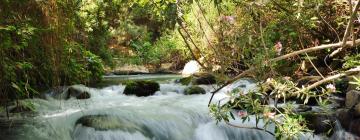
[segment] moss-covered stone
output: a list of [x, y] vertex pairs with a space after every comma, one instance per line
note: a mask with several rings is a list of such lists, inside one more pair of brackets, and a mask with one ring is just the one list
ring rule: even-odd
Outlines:
[[157, 82], [151, 81], [127, 81], [129, 82], [125, 82], [126, 88], [125, 86], [124, 94], [127, 95], [145, 96], [149, 96], [154, 94], [156, 91], [160, 90], [160, 86]]
[[185, 77], [180, 79], [179, 82], [183, 85], [189, 85], [191, 82], [193, 78], [192, 76], [188, 76], [190, 77]]
[[193, 75], [195, 76], [194, 77], [193, 84], [196, 85], [205, 85], [216, 84], [216, 79], [214, 75], [207, 73], [197, 73]]
[[186, 95], [199, 94], [205, 94], [206, 92], [204, 89], [198, 86], [189, 86], [191, 87], [187, 87], [184, 92]]
[[189, 85], [190, 83], [194, 85], [205, 85], [216, 84], [216, 80], [215, 76], [212, 75], [208, 73], [198, 73], [191, 75], [191, 76], [179, 79], [179, 83], [181, 83], [183, 85]]

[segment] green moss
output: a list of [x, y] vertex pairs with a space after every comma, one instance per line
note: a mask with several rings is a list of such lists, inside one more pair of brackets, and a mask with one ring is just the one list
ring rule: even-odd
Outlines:
[[206, 92], [204, 89], [198, 86], [191, 86], [187, 88], [186, 88], [184, 92], [186, 95], [199, 94], [205, 94]]
[[190, 76], [188, 77], [182, 78], [180, 79], [180, 83], [183, 85], [189, 85], [191, 82], [193, 78], [194, 77]]
[[124, 92], [125, 95], [129, 95], [144, 96], [148, 96], [153, 95], [156, 91], [160, 90], [160, 85], [156, 82], [152, 81], [148, 81], [142, 80], [144, 81], [128, 81], [124, 83], [126, 86]]

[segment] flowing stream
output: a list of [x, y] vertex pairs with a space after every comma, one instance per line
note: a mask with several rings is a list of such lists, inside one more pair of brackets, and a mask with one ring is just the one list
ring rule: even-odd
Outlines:
[[[208, 93], [204, 95], [183, 95], [184, 86], [173, 82], [179, 76], [171, 75], [160, 76], [156, 75], [149, 76], [113, 76], [105, 78], [117, 84], [111, 84], [102, 88], [90, 88], [83, 86], [77, 87], [91, 94], [91, 99], [79, 100], [74, 99], [66, 100], [54, 100], [32, 99], [36, 109], [36, 114], [28, 117], [18, 126], [13, 128], [9, 127], [11, 133], [2, 132], [2, 139], [37, 140], [100, 140], [268, 140], [275, 139], [272, 135], [258, 130], [234, 128], [221, 122], [217, 124], [211, 117], [207, 105], [211, 95], [209, 92], [213, 90], [213, 86], [202, 86]], [[120, 79], [154, 79], [160, 82], [160, 90], [154, 96], [144, 97], [127, 96], [122, 93], [125, 87], [117, 82], [115, 82]], [[220, 93], [215, 96], [214, 100], [218, 101], [227, 96], [225, 93], [233, 88], [238, 87], [245, 91], [255, 88], [255, 84], [247, 80], [240, 80], [235, 83], [223, 89]], [[232, 120], [231, 123], [238, 124], [245, 126], [255, 126], [255, 120], [246, 121], [244, 124], [239, 120]], [[309, 136], [305, 139], [318, 139], [320, 138]], [[274, 127], [270, 125], [268, 129], [274, 132]]]

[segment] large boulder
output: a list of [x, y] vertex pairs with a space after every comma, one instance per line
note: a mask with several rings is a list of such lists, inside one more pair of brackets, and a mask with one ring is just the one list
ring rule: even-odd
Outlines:
[[129, 81], [125, 82], [126, 88], [125, 86], [124, 94], [127, 95], [145, 96], [155, 95], [154, 94], [155, 92], [159, 90], [160, 90], [160, 85], [156, 82], [152, 81], [148, 81], [144, 80], [142, 81]]
[[195, 80], [194, 78], [193, 84], [196, 85], [205, 85], [216, 84], [216, 79], [214, 75], [207, 73], [196, 73], [195, 75], [194, 73]]
[[347, 108], [351, 108], [357, 104], [360, 103], [360, 91], [356, 90], [352, 90], [346, 93], [346, 99], [345, 104]]
[[198, 86], [189, 86], [191, 87], [187, 87], [184, 91], [184, 92], [186, 95], [201, 94], [205, 94], [206, 92], [204, 89]]

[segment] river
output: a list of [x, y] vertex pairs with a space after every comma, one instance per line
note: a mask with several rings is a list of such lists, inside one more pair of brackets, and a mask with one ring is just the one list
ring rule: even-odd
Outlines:
[[[6, 131], [0, 132], [2, 139], [29, 140], [115, 140], [267, 140], [276, 139], [271, 135], [259, 130], [243, 129], [231, 127], [221, 122], [217, 124], [209, 113], [207, 105], [211, 95], [209, 92], [213, 90], [215, 86], [202, 86], [207, 92], [207, 94], [201, 95], [184, 95], [183, 93], [185, 86], [178, 84], [173, 81], [181, 76], [175, 75], [139, 75], [135, 76], [106, 76], [104, 82], [96, 88], [91, 88], [83, 86], [77, 86], [91, 94], [91, 98], [84, 100], [71, 99], [67, 100], [62, 100], [50, 99], [46, 100], [40, 99], [30, 99], [34, 105], [36, 114], [16, 117], [14, 125], [10, 125]], [[154, 80], [160, 82], [160, 90], [155, 95], [147, 97], [126, 96], [122, 93], [125, 87], [120, 83], [124, 80], [138, 80], [140, 79]], [[238, 87], [245, 91], [255, 88], [255, 84], [248, 80], [240, 80], [235, 83], [223, 89], [220, 93], [215, 96], [214, 100], [218, 101], [225, 97], [228, 90]], [[231, 120], [232, 123], [244, 126], [254, 126], [256, 121], [252, 120], [243, 123], [238, 120]], [[79, 123], [80, 118], [91, 120], [91, 125], [82, 125], [85, 123]], [[321, 139], [317, 136], [313, 137], [309, 135], [303, 139]], [[269, 131], [273, 131], [274, 127], [269, 126]]]

